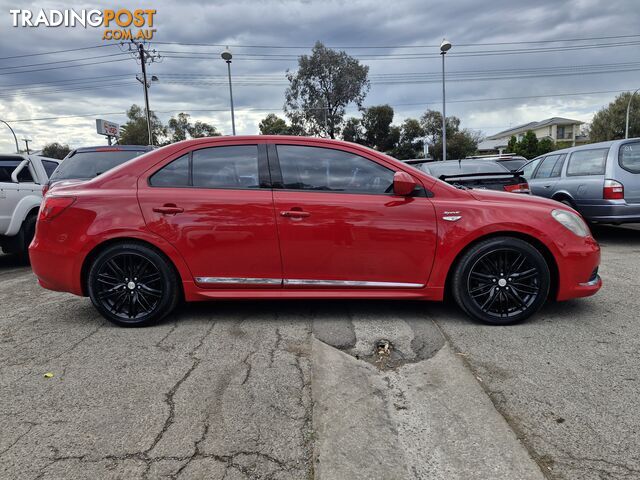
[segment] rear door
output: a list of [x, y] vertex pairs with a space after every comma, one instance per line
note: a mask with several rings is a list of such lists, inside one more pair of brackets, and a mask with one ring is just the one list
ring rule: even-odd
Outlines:
[[586, 207], [590, 206], [603, 204], [603, 192], [606, 164], [609, 148], [580, 149], [570, 153], [567, 160], [566, 173], [561, 182], [563, 189], [569, 192], [579, 207], [582, 206]]
[[174, 245], [186, 261], [198, 286], [212, 288], [280, 288], [282, 284], [282, 271], [275, 219], [272, 192], [270, 188], [265, 146], [251, 143], [226, 144], [221, 146], [219, 142], [210, 146], [202, 145], [190, 151], [182, 151], [141, 177], [138, 183], [139, 202], [148, 228]]
[[366, 156], [359, 150], [347, 147], [331, 148], [298, 144], [270, 145], [269, 156], [274, 184], [274, 197], [282, 256], [285, 288], [420, 288], [426, 284], [433, 262], [436, 243], [436, 223], [433, 205], [422, 188], [409, 198], [393, 195], [394, 168]]
[[621, 182], [624, 186], [625, 202], [633, 204], [640, 204], [640, 141], [634, 141], [622, 144], [617, 152], [612, 152], [614, 158], [613, 167], [613, 174], [610, 178]]

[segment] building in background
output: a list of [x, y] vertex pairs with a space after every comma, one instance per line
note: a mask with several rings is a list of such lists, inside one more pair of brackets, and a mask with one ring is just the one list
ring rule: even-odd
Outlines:
[[508, 129], [488, 137], [478, 145], [478, 153], [504, 153], [511, 137], [515, 136], [518, 141], [522, 139], [526, 132], [530, 130], [534, 132], [539, 141], [544, 138], [548, 138], [562, 145], [565, 141], [567, 147], [582, 144], [588, 142], [588, 137], [580, 131], [580, 127], [585, 123], [581, 121], [559, 117], [554, 117], [536, 122], [531, 122]]

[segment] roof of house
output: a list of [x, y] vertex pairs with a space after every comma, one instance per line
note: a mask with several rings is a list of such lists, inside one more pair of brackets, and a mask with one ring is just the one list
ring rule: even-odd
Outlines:
[[531, 122], [508, 129], [487, 137], [488, 140], [493, 140], [501, 138], [525, 131], [538, 129], [550, 125], [560, 125], [583, 124], [584, 122], [577, 120], [560, 117], [553, 117], [537, 122]]

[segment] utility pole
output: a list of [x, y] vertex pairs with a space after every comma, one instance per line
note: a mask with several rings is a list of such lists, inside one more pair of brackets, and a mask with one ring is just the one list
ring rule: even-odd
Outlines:
[[27, 154], [28, 155], [30, 154], [29, 143], [29, 142], [33, 140], [27, 138], [23, 138], [24, 143], [25, 142]]
[[631, 94], [628, 103], [626, 111], [625, 135], [625, 139], [627, 139], [629, 134], [629, 120], [631, 104], [633, 98], [635, 94], [639, 91], [640, 91], [640, 87]]
[[[148, 144], [153, 145], [152, 127], [151, 120], [151, 113], [149, 105], [149, 98], [148, 91], [150, 84], [147, 79], [147, 74], [146, 67], [148, 63], [152, 63], [160, 60], [160, 56], [155, 50], [149, 51], [145, 46], [145, 42], [139, 42], [135, 40], [131, 40], [129, 47], [129, 51], [134, 57], [140, 61], [142, 76], [142, 78], [135, 77], [143, 86], [145, 105], [145, 111], [148, 135]], [[151, 80], [155, 81], [158, 77], [152, 76]]]

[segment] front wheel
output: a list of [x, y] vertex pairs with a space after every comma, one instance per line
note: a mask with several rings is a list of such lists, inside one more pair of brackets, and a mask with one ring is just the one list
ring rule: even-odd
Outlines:
[[124, 243], [110, 246], [98, 255], [91, 266], [88, 277], [88, 293], [95, 308], [107, 319], [120, 326], [146, 326], [157, 322], [172, 311], [178, 302], [178, 278], [169, 262], [156, 251], [146, 246], [134, 243]]
[[513, 237], [496, 237], [479, 243], [466, 252], [457, 265], [452, 281], [453, 295], [458, 305], [470, 316], [485, 323], [500, 325], [512, 324], [525, 320], [537, 311], [545, 302], [548, 296], [550, 285], [550, 273], [548, 264], [542, 254], [528, 242]]

